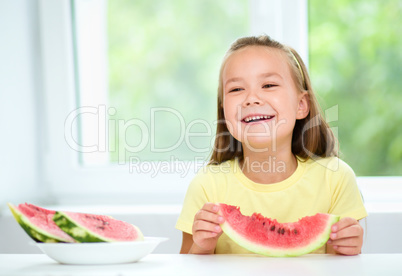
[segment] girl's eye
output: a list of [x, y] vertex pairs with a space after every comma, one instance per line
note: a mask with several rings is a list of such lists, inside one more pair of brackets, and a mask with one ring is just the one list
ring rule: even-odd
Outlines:
[[238, 92], [242, 90], [242, 88], [236, 88], [229, 90], [229, 92]]
[[262, 87], [264, 88], [271, 88], [276, 86], [278, 85], [271, 84], [267, 84]]

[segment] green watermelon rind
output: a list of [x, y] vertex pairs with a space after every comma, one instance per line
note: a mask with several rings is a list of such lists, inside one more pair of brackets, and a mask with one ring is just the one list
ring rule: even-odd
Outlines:
[[[53, 221], [65, 232], [77, 241], [82, 243], [93, 242], [116, 242], [117, 240], [105, 238], [90, 230], [82, 226], [76, 221], [70, 217], [65, 213], [60, 211], [56, 211], [55, 215], [53, 217]], [[143, 236], [141, 232], [138, 227], [132, 225], [136, 230], [140, 237], [136, 240], [142, 240]]]
[[13, 204], [9, 203], [6, 205], [8, 205], [14, 217], [19, 224], [23, 229], [31, 238], [37, 242], [50, 243], [65, 243], [72, 242], [56, 236], [43, 230], [44, 229], [39, 228], [31, 223]]
[[288, 248], [279, 248], [271, 247], [252, 242], [248, 240], [244, 236], [240, 235], [237, 231], [233, 229], [229, 223], [225, 222], [220, 225], [224, 233], [235, 242], [239, 245], [243, 247], [252, 252], [263, 255], [271, 257], [293, 257], [302, 255], [310, 253], [326, 244], [329, 238], [331, 231], [331, 227], [334, 223], [338, 222], [340, 217], [335, 215], [330, 215], [330, 217], [325, 228], [325, 230], [306, 246], [292, 249]]

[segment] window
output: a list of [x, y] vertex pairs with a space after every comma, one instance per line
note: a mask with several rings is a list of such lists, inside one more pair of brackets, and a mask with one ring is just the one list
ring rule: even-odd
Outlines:
[[[228, 47], [236, 38], [247, 35], [258, 26], [258, 33], [268, 32], [261, 25], [279, 25], [281, 18], [276, 18], [268, 14], [271, 9], [282, 9], [276, 1], [190, 1], [175, 0], [150, 2], [145, 0], [127, 1], [123, 0], [109, 1], [73, 0], [72, 4], [74, 45], [75, 49], [75, 69], [78, 111], [70, 116], [78, 126], [72, 126], [77, 129], [76, 137], [69, 139], [74, 149], [76, 144], [83, 145], [77, 148], [82, 165], [139, 163], [145, 161], [206, 161], [214, 142], [214, 134], [216, 127], [216, 95], [219, 66], [223, 56]], [[275, 27], [281, 35], [278, 39], [284, 39], [281, 28]]]
[[[202, 164], [193, 161], [198, 157], [203, 161], [208, 157], [210, 144], [215, 131], [215, 121], [217, 73], [222, 57], [231, 42], [239, 35], [267, 33], [280, 41], [293, 46], [308, 64], [307, 7], [313, 16], [310, 21], [310, 71], [318, 93], [325, 100], [325, 109], [334, 129], [338, 128], [342, 152], [349, 152], [353, 144], [346, 145], [350, 137], [356, 140], [358, 136], [345, 136], [346, 118], [353, 115], [344, 113], [344, 109], [356, 110], [357, 104], [339, 103], [335, 97], [342, 74], [329, 79], [328, 75], [335, 76], [334, 69], [323, 67], [327, 62], [339, 67], [343, 63], [334, 61], [319, 62], [325, 55], [336, 56], [331, 52], [327, 54], [318, 42], [325, 43], [329, 49], [334, 38], [332, 32], [325, 32], [326, 25], [319, 9], [320, 3], [292, 0], [208, 1], [209, 5], [196, 6], [198, 1], [165, 1], [81, 0], [63, 1], [41, 0], [39, 4], [45, 103], [42, 109], [44, 116], [44, 137], [47, 147], [42, 160], [44, 189], [58, 203], [180, 203], [189, 182]], [[189, 142], [177, 135], [177, 129], [184, 125], [189, 133], [199, 132], [205, 135], [199, 138], [189, 137]], [[365, 183], [389, 182], [389, 179], [359, 178]], [[359, 160], [353, 160], [349, 154], [344, 157], [354, 168], [358, 166]], [[142, 145], [139, 137], [148, 133], [147, 145]], [[396, 155], [399, 144], [395, 142], [390, 152]], [[386, 173], [396, 175], [401, 171], [395, 168]], [[151, 131], [158, 133], [158, 138], [151, 141]], [[199, 23], [209, 14], [214, 15], [205, 23]], [[177, 128], [171, 130], [161, 127], [167, 124]], [[202, 12], [204, 18], [197, 18], [195, 11]], [[321, 74], [319, 72], [332, 69], [331, 74]], [[186, 22], [186, 12], [194, 22]], [[152, 131], [151, 122], [152, 118], [157, 119]], [[399, 184], [400, 178], [393, 178], [392, 183]], [[152, 145], [158, 149], [169, 149], [152, 152]], [[172, 58], [176, 54], [180, 54], [181, 60]], [[358, 83], [364, 83], [363, 73]], [[170, 147], [175, 145], [180, 142], [173, 152]], [[368, 174], [356, 169], [359, 175]], [[201, 123], [199, 119], [207, 120], [207, 124]], [[209, 7], [213, 8], [211, 12], [204, 10]], [[123, 13], [118, 16], [114, 14], [118, 11]], [[177, 20], [179, 27], [172, 25]], [[216, 35], [225, 31], [225, 36]], [[144, 36], [145, 32], [155, 36]], [[194, 65], [204, 67], [198, 70]], [[183, 5], [179, 10], [175, 5]], [[169, 57], [161, 62], [161, 57]], [[195, 152], [190, 146], [200, 150]], [[231, 22], [222, 21], [222, 17]]]
[[339, 131], [338, 135], [340, 143], [341, 156], [355, 171], [357, 175], [379, 176], [384, 175], [402, 175], [402, 127], [402, 113], [400, 107], [402, 100], [401, 88], [402, 62], [402, 42], [400, 38], [402, 22], [402, 3], [398, 0], [383, 1], [379, 0], [367, 1], [362, 0], [344, 1], [332, 1], [325, 4], [317, 0], [309, 0], [309, 27], [310, 71], [313, 84], [322, 101], [322, 106], [337, 108], [337, 119], [333, 124]]
[[[249, 4], [248, 0], [234, 1], [191, 1], [175, 0], [150, 2], [145, 0], [128, 1], [124, 0], [102, 1], [74, 0], [73, 4], [75, 44], [80, 106], [95, 106], [101, 109], [97, 104], [105, 103], [107, 127], [103, 127], [102, 132], [107, 130], [106, 139], [99, 141], [97, 133], [91, 126], [96, 125], [91, 118], [93, 114], [89, 113], [81, 115], [80, 143], [86, 147], [100, 142], [108, 144], [94, 147], [92, 152], [88, 149], [90, 154], [82, 154], [84, 164], [94, 164], [107, 160], [111, 163], [125, 164], [127, 162], [162, 161], [206, 160], [210, 152], [211, 145], [214, 141], [216, 110], [216, 93], [219, 65], [228, 45], [238, 37], [246, 35], [249, 30]], [[99, 147], [110, 156], [100, 158]], [[107, 97], [100, 98], [103, 93]]]
[[[224, 53], [232, 41], [239, 35], [267, 33], [276, 38], [293, 45], [306, 60], [307, 53], [305, 1], [288, 0], [210, 1], [208, 5], [198, 7], [196, 3], [182, 2], [191, 17], [197, 17], [195, 11], [202, 13], [202, 17], [214, 16], [199, 26], [201, 18], [187, 24], [184, 12], [178, 13], [176, 5], [179, 1], [154, 1], [150, 7], [148, 1], [95, 1], [91, 0], [61, 1], [41, 0], [39, 4], [43, 61], [44, 88], [46, 101], [42, 109], [45, 119], [47, 150], [43, 157], [44, 181], [51, 197], [59, 202], [95, 202], [162, 203], [171, 202], [180, 203], [189, 182], [202, 164], [192, 161], [184, 161], [194, 158], [184, 146], [175, 153], [183, 161], [171, 160], [168, 155], [141, 155], [141, 160], [131, 159], [128, 154], [122, 159], [124, 165], [110, 166], [113, 161], [119, 162], [117, 153], [110, 153], [105, 149], [111, 145], [117, 148], [115, 141], [121, 139], [115, 135], [119, 130], [109, 131], [117, 127], [127, 136], [134, 137], [128, 146], [136, 147], [140, 143], [135, 139], [140, 125], [151, 117], [148, 99], [151, 95], [160, 97], [155, 106], [159, 108], [169, 108], [165, 115], [167, 120], [177, 119], [171, 109], [186, 113], [185, 124], [191, 132], [207, 133], [205, 124], [190, 124], [205, 115], [208, 120], [214, 120], [217, 76], [217, 69]], [[146, 23], [149, 32], [158, 34], [159, 27], [161, 35], [152, 37], [147, 46], [155, 51], [155, 55], [149, 55], [138, 41], [146, 30], [133, 26], [126, 31], [138, 32], [138, 37], [130, 34], [130, 39], [122, 37], [123, 45], [133, 48], [133, 52], [107, 46], [106, 33], [113, 42], [126, 32], [111, 33], [112, 26], [107, 33], [109, 16], [112, 24], [125, 24], [118, 20], [129, 20], [129, 25]], [[134, 3], [159, 17], [137, 15], [139, 22], [123, 14], [131, 11], [119, 8], [120, 4], [134, 5]], [[167, 98], [161, 89], [173, 94], [175, 98], [191, 89], [198, 89], [196, 101], [178, 103]], [[173, 55], [181, 50], [186, 59], [166, 64], [158, 60], [159, 56]], [[158, 72], [158, 82], [143, 81], [145, 71]], [[194, 81], [171, 82], [170, 78], [181, 74], [188, 78], [195, 74]], [[124, 81], [119, 82], [109, 75], [122, 66]], [[121, 65], [112, 64], [120, 59], [104, 59], [108, 51], [109, 57], [122, 53], [129, 56], [120, 60]], [[196, 29], [210, 42], [206, 45], [191, 33], [192, 27]], [[178, 17], [180, 31], [167, 31], [174, 17]], [[200, 62], [208, 69], [196, 71], [187, 66]], [[127, 93], [132, 97], [140, 97], [145, 102], [144, 106], [138, 105], [138, 99], [124, 100]], [[111, 18], [110, 13], [116, 9], [122, 10], [123, 16]], [[197, 147], [201, 148], [210, 143], [211, 138], [206, 136], [206, 141], [198, 141]], [[178, 45], [161, 47], [171, 42], [173, 36], [177, 36]], [[140, 94], [130, 90], [138, 83], [149, 87], [139, 87]], [[164, 147], [164, 140], [155, 140], [156, 147]], [[165, 141], [168, 146], [173, 145], [177, 136]], [[163, 109], [158, 109], [154, 116], [163, 117]], [[224, 36], [215, 34], [215, 29], [227, 32]], [[218, 14], [232, 22], [218, 21]], [[199, 50], [192, 49], [191, 39], [195, 41]], [[152, 24], [151, 18], [167, 24]], [[285, 8], [290, 5], [299, 13]], [[79, 49], [79, 43], [90, 43]], [[130, 126], [132, 122], [137, 123], [137, 128]], [[163, 32], [169, 32], [170, 36], [162, 36]], [[135, 66], [134, 62], [140, 62], [142, 66]], [[165, 2], [172, 3], [172, 7], [166, 6]], [[139, 70], [146, 65], [148, 70]], [[105, 132], [113, 135], [98, 135]], [[201, 54], [207, 57], [201, 60]], [[107, 124], [98, 124], [102, 120]], [[206, 11], [210, 6], [214, 9]], [[137, 107], [141, 110], [131, 110]], [[199, 110], [193, 113], [195, 107]]]

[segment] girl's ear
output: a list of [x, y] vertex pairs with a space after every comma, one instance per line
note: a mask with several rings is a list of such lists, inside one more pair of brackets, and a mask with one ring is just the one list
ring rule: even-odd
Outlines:
[[303, 94], [300, 99], [298, 105], [298, 107], [296, 119], [302, 119], [306, 118], [309, 113], [310, 109], [310, 103], [309, 96], [307, 92], [302, 92]]

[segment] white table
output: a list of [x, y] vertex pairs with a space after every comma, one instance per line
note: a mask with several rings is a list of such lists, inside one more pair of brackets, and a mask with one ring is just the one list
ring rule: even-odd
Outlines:
[[169, 254], [151, 254], [136, 263], [109, 265], [61, 265], [43, 254], [0, 254], [0, 275], [12, 276], [17, 275], [72, 275], [92, 275], [96, 276], [111, 275], [117, 276], [134, 275], [224, 275], [294, 275], [323, 276], [340, 275], [344, 276], [351, 275], [356, 276], [361, 275], [402, 276], [402, 254], [364, 254], [356, 256], [324, 255], [307, 255], [290, 258], [272, 258], [255, 255], [191, 255]]

